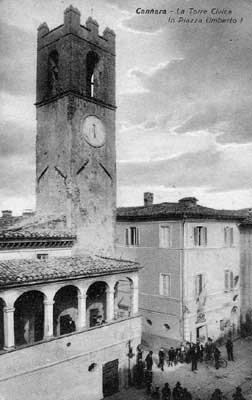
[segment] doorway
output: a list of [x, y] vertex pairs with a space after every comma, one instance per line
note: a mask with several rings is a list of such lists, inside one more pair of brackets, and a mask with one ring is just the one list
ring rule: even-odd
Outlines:
[[207, 339], [207, 327], [206, 325], [202, 325], [196, 328], [196, 339], [200, 341], [202, 343], [204, 343]]
[[111, 395], [119, 391], [119, 377], [118, 366], [119, 364], [118, 359], [108, 362], [103, 365], [103, 396], [106, 397]]

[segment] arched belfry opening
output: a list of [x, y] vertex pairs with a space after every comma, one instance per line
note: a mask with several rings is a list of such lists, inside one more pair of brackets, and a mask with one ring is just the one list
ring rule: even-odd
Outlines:
[[56, 294], [54, 298], [54, 317], [53, 315], [54, 323], [54, 336], [58, 336], [74, 332], [76, 330], [78, 311], [78, 290], [75, 286], [69, 285], [70, 286], [65, 286], [60, 289]]
[[59, 59], [58, 52], [55, 50], [54, 50], [49, 54], [48, 61], [48, 86], [50, 94], [56, 94], [57, 84], [58, 80], [59, 64]]
[[86, 308], [87, 310], [87, 323], [89, 327], [97, 326], [103, 324], [106, 320], [106, 291], [108, 287], [105, 282], [94, 282], [89, 288], [87, 292]]
[[20, 296], [15, 302], [14, 305], [15, 310], [14, 315], [14, 322], [15, 344], [17, 346], [34, 343], [39, 341], [43, 339], [44, 333], [44, 294], [38, 291], [28, 291]]
[[86, 68], [87, 80], [86, 84], [87, 92], [87, 96], [92, 97], [97, 97], [97, 91], [99, 83], [97, 78], [98, 78], [97, 72], [98, 70], [99, 58], [98, 56], [95, 52], [91, 51], [87, 54], [86, 63]]

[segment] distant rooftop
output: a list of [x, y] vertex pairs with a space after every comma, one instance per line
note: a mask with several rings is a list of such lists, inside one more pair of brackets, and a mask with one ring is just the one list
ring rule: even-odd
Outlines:
[[154, 203], [145, 200], [149, 198], [153, 199], [153, 194], [151, 198], [151, 193], [144, 193], [144, 206], [128, 207], [121, 207], [117, 208], [117, 221], [145, 220], [172, 219], [206, 219], [229, 220], [235, 220], [242, 221], [247, 217], [248, 213], [243, 210], [220, 210], [202, 206], [197, 204], [198, 200], [194, 197], [186, 197], [181, 199], [177, 202], [165, 202], [157, 204], [152, 204]]
[[40, 218], [36, 216], [34, 212], [25, 211], [22, 216], [18, 217], [12, 216], [12, 212], [10, 210], [2, 211], [2, 216], [0, 219], [0, 249], [34, 248], [41, 247], [71, 247], [76, 239], [76, 235], [69, 230], [66, 225], [66, 220], [65, 216], [59, 216], [58, 218], [46, 217]]

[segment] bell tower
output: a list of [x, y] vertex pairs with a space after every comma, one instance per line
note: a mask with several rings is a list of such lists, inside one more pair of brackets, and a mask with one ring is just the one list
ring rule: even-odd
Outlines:
[[39, 26], [38, 31], [37, 62], [37, 97], [36, 178], [37, 215], [41, 216], [54, 217], [65, 215], [68, 225], [77, 235], [76, 253], [88, 252], [94, 254], [113, 255], [116, 205], [116, 163], [115, 140], [115, 33], [108, 28], [104, 29], [103, 36], [99, 35], [97, 22], [89, 16], [85, 25], [80, 25], [80, 12], [71, 6], [64, 11], [64, 24], [50, 31], [46, 23]]

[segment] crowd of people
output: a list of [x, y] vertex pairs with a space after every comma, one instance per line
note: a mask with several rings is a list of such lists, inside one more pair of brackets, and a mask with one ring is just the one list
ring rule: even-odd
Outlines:
[[[150, 398], [164, 400], [192, 400], [192, 395], [189, 390], [181, 385], [178, 381], [172, 390], [168, 382], [166, 382], [161, 390], [159, 386], [153, 384], [153, 351], [150, 350], [145, 358], [143, 358], [143, 350], [140, 344], [137, 348], [136, 363], [134, 374], [135, 383], [137, 387], [146, 387], [146, 393]], [[214, 359], [215, 368], [219, 368], [218, 363], [220, 356], [220, 351], [210, 337], [208, 339], [204, 346], [198, 341], [195, 343], [188, 343], [177, 348], [171, 347], [167, 352], [161, 347], [158, 353], [158, 367], [162, 371], [164, 371], [165, 362], [169, 366], [167, 367], [175, 365], [178, 363], [191, 363], [193, 372], [197, 370], [198, 362], [201, 362]], [[228, 339], [226, 343], [227, 357], [229, 361], [234, 361], [233, 350], [233, 343], [231, 339]], [[226, 398], [223, 394], [220, 389], [216, 388], [212, 394], [210, 400], [225, 400]], [[232, 400], [245, 400], [240, 387], [237, 387], [235, 392], [232, 396]], [[200, 400], [199, 398], [194, 400]]]
[[[191, 363], [192, 371], [198, 371], [198, 363], [214, 359], [215, 363], [215, 368], [218, 370], [221, 353], [216, 344], [209, 337], [207, 341], [204, 346], [200, 341], [195, 342], [197, 343], [187, 342], [176, 348], [171, 347], [166, 353], [162, 347], [159, 351], [159, 362], [158, 366], [163, 372], [164, 368], [165, 360], [167, 363], [168, 367], [175, 365], [178, 363]], [[230, 361], [234, 361], [233, 352], [233, 343], [231, 339], [228, 339], [226, 346], [227, 350], [228, 360]]]
[[[192, 395], [188, 389], [182, 386], [180, 382], [178, 381], [172, 390], [168, 382], [166, 382], [161, 390], [159, 386], [155, 386], [154, 388], [150, 387], [147, 388], [147, 393], [151, 399], [162, 400], [193, 400]], [[210, 398], [210, 400], [227, 400], [227, 398], [219, 388], [215, 389]], [[245, 399], [242, 393], [242, 389], [238, 386], [232, 396], [232, 400], [245, 400]], [[198, 396], [195, 400], [201, 400]]]

